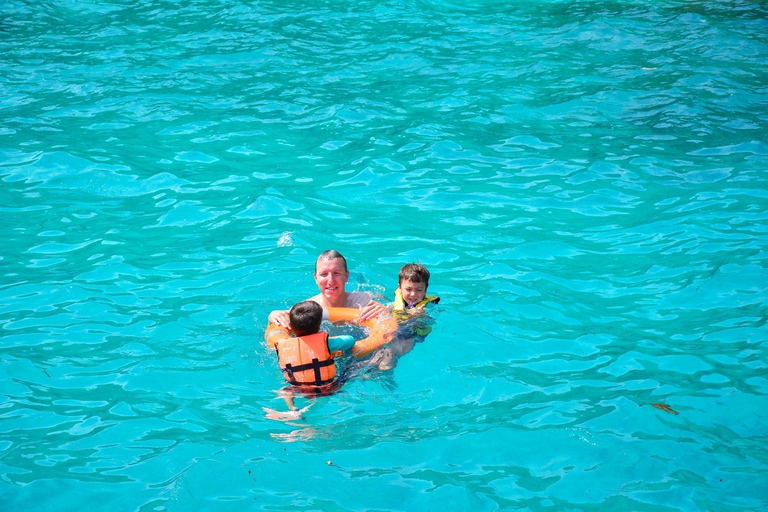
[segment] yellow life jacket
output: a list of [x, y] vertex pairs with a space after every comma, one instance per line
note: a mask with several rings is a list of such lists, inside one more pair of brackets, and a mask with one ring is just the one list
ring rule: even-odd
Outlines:
[[440, 298], [436, 296], [427, 296], [421, 301], [411, 307], [406, 304], [403, 299], [399, 288], [395, 290], [395, 299], [393, 307], [394, 311], [406, 311], [407, 309], [418, 308], [423, 308], [429, 303], [439, 304]]
[[331, 383], [334, 379], [336, 372], [335, 363], [328, 346], [328, 332], [321, 332], [301, 337], [284, 337], [276, 341], [274, 345], [277, 352], [280, 367], [284, 373], [286, 380], [292, 384], [302, 386], [321, 386]]

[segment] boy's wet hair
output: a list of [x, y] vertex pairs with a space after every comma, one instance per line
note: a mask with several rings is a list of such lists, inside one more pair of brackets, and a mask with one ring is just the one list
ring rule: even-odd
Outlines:
[[348, 272], [347, 264], [346, 260], [343, 255], [341, 255], [338, 251], [334, 250], [326, 250], [317, 257], [315, 268], [315, 274], [317, 271], [317, 263], [321, 260], [328, 260], [341, 259], [343, 263], [345, 272]]
[[322, 307], [318, 303], [311, 301], [304, 301], [294, 305], [290, 310], [289, 314], [291, 330], [298, 336], [304, 336], [317, 333], [320, 329], [322, 321], [323, 311]]
[[406, 264], [400, 269], [398, 285], [399, 284], [406, 280], [416, 283], [424, 283], [426, 289], [428, 288], [430, 275], [429, 271], [421, 264]]

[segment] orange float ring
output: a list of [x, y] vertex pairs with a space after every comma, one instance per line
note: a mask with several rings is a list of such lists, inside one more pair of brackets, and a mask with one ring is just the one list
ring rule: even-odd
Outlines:
[[351, 350], [352, 356], [359, 359], [386, 345], [391, 342], [397, 332], [398, 326], [397, 320], [392, 316], [381, 316], [363, 321], [359, 318], [360, 310], [355, 308], [327, 308], [327, 319], [332, 323], [350, 323], [364, 327], [370, 331], [367, 337], [357, 341]]
[[270, 348], [274, 348], [277, 342], [283, 339], [291, 338], [291, 332], [288, 328], [272, 323], [268, 323], [265, 333], [265, 339], [269, 347]]
[[[357, 341], [351, 350], [352, 356], [359, 359], [388, 344], [396, 334], [398, 327], [397, 321], [393, 316], [377, 317], [362, 322], [359, 317], [360, 310], [355, 308], [327, 308], [327, 320], [333, 323], [351, 323], [368, 329], [369, 333], [367, 337]], [[265, 332], [265, 339], [269, 347], [273, 348], [278, 341], [291, 337], [291, 331], [287, 328], [273, 323], [269, 323]]]

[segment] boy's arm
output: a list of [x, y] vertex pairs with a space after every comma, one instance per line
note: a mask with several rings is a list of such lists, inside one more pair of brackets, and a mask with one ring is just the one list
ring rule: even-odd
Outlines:
[[356, 341], [354, 337], [347, 335], [339, 335], [339, 336], [328, 337], [328, 346], [330, 352], [341, 351], [345, 351], [351, 349], [354, 345]]

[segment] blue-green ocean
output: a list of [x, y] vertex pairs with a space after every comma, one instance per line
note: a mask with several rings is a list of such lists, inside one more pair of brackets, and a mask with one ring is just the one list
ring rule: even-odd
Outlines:
[[[254, 1], [248, 0], [4, 0], [0, 12], [0, 510], [73, 511], [305, 510], [310, 511], [471, 510], [768, 511], [768, 3], [744, 0], [530, 0]], [[268, 313], [318, 293], [311, 273], [318, 253], [338, 249], [349, 261], [348, 291], [369, 291], [391, 301], [401, 265], [420, 261], [432, 271], [429, 292], [443, 298], [430, 312], [434, 330], [390, 371], [359, 372], [335, 395], [296, 402], [307, 409], [301, 418], [279, 419], [264, 410], [284, 411], [281, 370], [262, 340]]]

